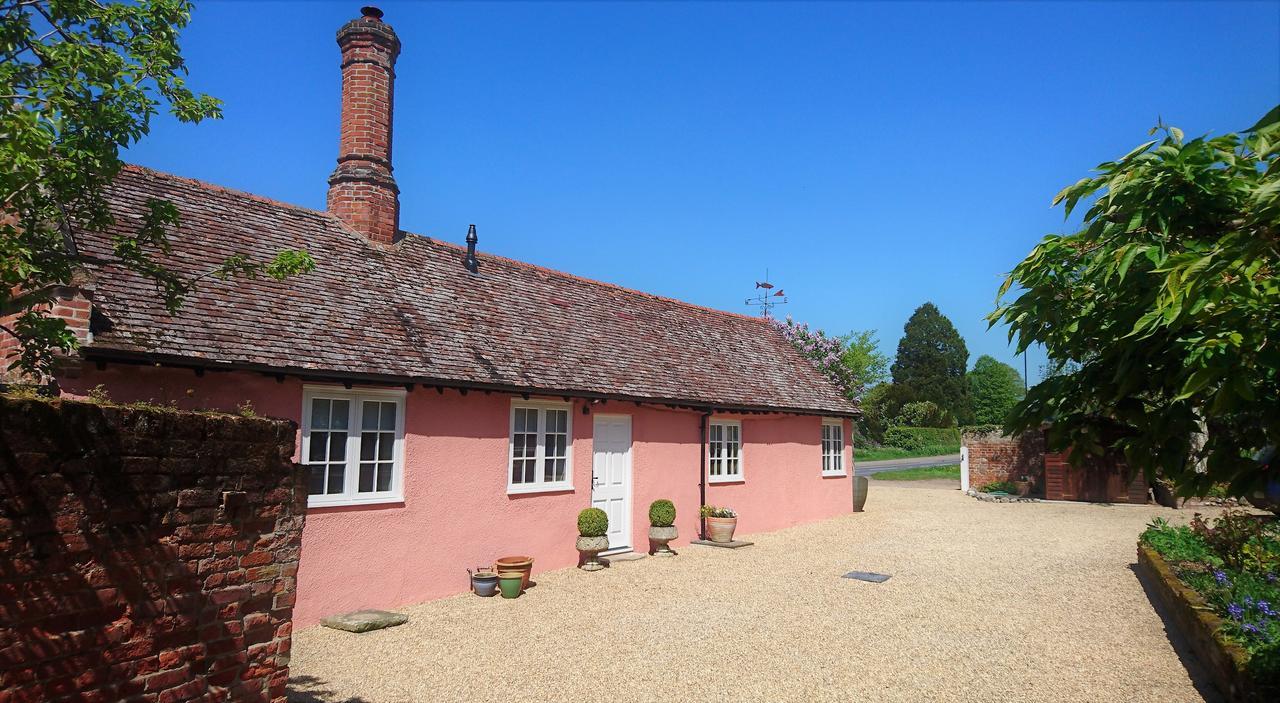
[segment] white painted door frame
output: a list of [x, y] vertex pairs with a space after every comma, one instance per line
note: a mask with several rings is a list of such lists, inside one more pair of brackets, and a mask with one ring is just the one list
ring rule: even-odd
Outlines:
[[592, 506], [602, 508], [609, 516], [609, 529], [610, 549], [607, 553], [632, 550], [635, 546], [632, 531], [633, 505], [632, 419], [630, 415], [596, 414], [593, 418]]

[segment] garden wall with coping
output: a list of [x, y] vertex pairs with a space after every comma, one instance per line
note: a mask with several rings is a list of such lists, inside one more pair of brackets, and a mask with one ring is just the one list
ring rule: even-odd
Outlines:
[[1041, 490], [1044, 484], [1044, 458], [1045, 452], [1044, 433], [1040, 431], [1026, 432], [1017, 437], [1008, 437], [998, 431], [976, 433], [966, 432], [962, 437], [962, 446], [967, 448], [967, 461], [969, 476], [969, 486], [978, 489], [995, 482], [1020, 480], [1023, 475], [1030, 476], [1037, 490]]
[[139, 701], [171, 703], [194, 700], [285, 701], [296, 577], [306, 505], [305, 481], [293, 461], [296, 427], [292, 422], [71, 401], [48, 401], [0, 396], [0, 575], [0, 701]]
[[1139, 544], [1137, 550], [1137, 573], [1145, 583], [1151, 598], [1183, 636], [1216, 687], [1230, 701], [1253, 701], [1275, 700], [1276, 691], [1264, 691], [1254, 681], [1247, 671], [1249, 655], [1242, 647], [1224, 639], [1221, 633], [1223, 621], [1196, 591], [1183, 584], [1167, 562], [1152, 548]]

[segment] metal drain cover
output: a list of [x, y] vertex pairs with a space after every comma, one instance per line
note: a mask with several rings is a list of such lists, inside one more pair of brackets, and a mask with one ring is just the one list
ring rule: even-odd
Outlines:
[[843, 578], [859, 580], [874, 583], [881, 583], [889, 579], [890, 575], [871, 572], [852, 571], [842, 576]]

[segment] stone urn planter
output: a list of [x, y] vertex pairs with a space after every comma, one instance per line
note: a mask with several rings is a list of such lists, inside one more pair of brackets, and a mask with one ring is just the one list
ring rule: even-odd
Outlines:
[[652, 546], [651, 553], [656, 556], [674, 556], [675, 552], [669, 548], [669, 542], [678, 536], [677, 530], [674, 524], [676, 513], [674, 503], [668, 499], [659, 499], [652, 502], [648, 512], [650, 523], [649, 538]]
[[576, 547], [582, 555], [582, 561], [580, 568], [586, 571], [597, 571], [605, 568], [598, 559], [598, 554], [610, 548], [607, 535], [608, 529], [608, 516], [602, 509], [592, 507], [583, 510], [578, 514], [577, 523], [579, 535], [576, 542]]
[[669, 546], [669, 542], [678, 537], [677, 528], [673, 525], [666, 526], [651, 526], [649, 532], [649, 539], [653, 546], [653, 555], [668, 557], [676, 554]]
[[1032, 482], [1024, 480], [1014, 481], [1014, 483], [1016, 494], [1021, 497], [1025, 497], [1029, 495], [1032, 489]]
[[582, 553], [584, 560], [580, 568], [585, 571], [597, 571], [605, 568], [598, 559], [598, 554], [609, 548], [608, 537], [604, 535], [598, 536], [581, 536], [577, 537], [576, 546], [577, 550]]

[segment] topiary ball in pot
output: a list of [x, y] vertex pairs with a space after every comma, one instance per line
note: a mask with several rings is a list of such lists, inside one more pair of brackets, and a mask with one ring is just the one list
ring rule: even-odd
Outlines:
[[674, 505], [669, 499], [658, 499], [651, 504], [649, 510], [650, 527], [649, 536], [652, 547], [651, 553], [657, 556], [674, 556], [675, 552], [669, 548], [668, 543], [679, 535], [674, 524], [676, 513]]
[[583, 510], [578, 514], [577, 523], [580, 537], [597, 537], [606, 535], [608, 531], [608, 515], [601, 509], [592, 507]]
[[603, 569], [604, 565], [599, 562], [597, 556], [599, 552], [609, 549], [608, 534], [608, 516], [603, 510], [596, 508], [589, 508], [581, 511], [578, 516], [578, 523], [579, 535], [576, 542], [576, 548], [583, 554], [583, 560], [580, 566], [583, 570], [592, 571]]
[[669, 499], [659, 499], [650, 504], [648, 513], [651, 526], [658, 527], [668, 527], [673, 525], [676, 517], [676, 510], [674, 504]]

